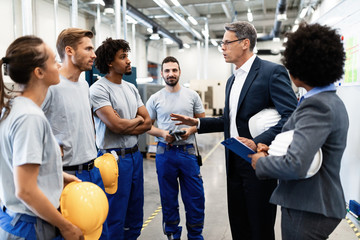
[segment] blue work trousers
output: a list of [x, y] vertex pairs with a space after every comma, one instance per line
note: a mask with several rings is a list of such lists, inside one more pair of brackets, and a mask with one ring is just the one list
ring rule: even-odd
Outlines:
[[0, 211], [0, 239], [12, 239], [41, 240], [49, 240], [54, 239], [58, 234], [54, 226], [51, 225], [38, 217], [31, 216], [26, 214], [14, 213], [9, 214], [9, 211], [3, 207]]
[[205, 203], [203, 183], [198, 163], [195, 154], [195, 150], [193, 144], [183, 145], [167, 145], [163, 143], [159, 143], [157, 148], [156, 163], [163, 215], [163, 219], [164, 233], [167, 235], [172, 235], [174, 239], [180, 239], [181, 233], [179, 210], [178, 196], [180, 183], [182, 201], [184, 203], [186, 214], [186, 225], [188, 233], [188, 239], [203, 240], [202, 233], [204, 221], [204, 207]]
[[[119, 154], [118, 165], [119, 172], [118, 183], [118, 188], [115, 194], [106, 194], [109, 202], [109, 214], [107, 220], [109, 232], [109, 239], [114, 240], [136, 240], [140, 235], [143, 222], [144, 189], [143, 172], [143, 158], [141, 153], [138, 151], [134, 153], [129, 153], [122, 156]], [[99, 150], [98, 155], [103, 155]]]

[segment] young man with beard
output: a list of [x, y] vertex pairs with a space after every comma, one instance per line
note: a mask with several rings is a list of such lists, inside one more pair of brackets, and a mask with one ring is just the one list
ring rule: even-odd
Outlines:
[[156, 163], [163, 215], [163, 224], [164, 232], [168, 237], [168, 239], [180, 239], [182, 227], [178, 225], [180, 221], [178, 200], [179, 184], [180, 184], [182, 199], [184, 203], [186, 211], [186, 225], [188, 233], [188, 239], [203, 239], [202, 232], [204, 221], [204, 195], [203, 182], [201, 177], [200, 170], [195, 153], [194, 143], [196, 127], [190, 127], [180, 126], [181, 130], [185, 132], [175, 138], [170, 132], [177, 133], [177, 127], [174, 121], [171, 121], [170, 114], [175, 113], [198, 118], [205, 117], [204, 109], [199, 95], [194, 91], [180, 86], [179, 81], [181, 73], [180, 67], [178, 61], [173, 57], [167, 57], [162, 61], [161, 75], [165, 81], [166, 85], [163, 89], [152, 95], [147, 102], [146, 106], [151, 118], [153, 124], [156, 119], [158, 127], [153, 126], [148, 133], [156, 137], [158, 143], [156, 157]]
[[130, 50], [129, 44], [124, 40], [108, 38], [102, 44], [96, 51], [97, 58], [95, 61], [95, 65], [100, 72], [106, 75], [91, 86], [90, 91], [90, 96], [93, 109], [96, 132], [96, 143], [99, 150], [98, 155], [113, 151], [117, 152], [119, 173], [118, 182], [118, 189], [116, 193], [107, 195], [109, 202], [108, 227], [109, 225], [109, 239], [121, 239], [132, 240], [137, 239], [140, 234], [143, 221], [143, 205], [144, 201], [143, 178], [143, 160], [142, 155], [138, 149], [138, 135], [148, 131], [151, 127], [151, 121], [148, 113], [135, 86], [123, 80], [123, 75], [131, 75], [131, 62], [128, 57], [128, 53]]
[[[80, 78], [80, 74], [84, 71], [91, 70], [95, 58], [94, 47], [91, 41], [93, 34], [91, 31], [77, 28], [69, 28], [64, 30], [59, 34], [56, 45], [57, 50], [62, 62], [62, 65], [59, 71], [60, 75], [60, 83], [49, 87], [46, 97], [42, 105], [43, 110], [50, 123], [53, 132], [62, 150], [62, 157], [63, 169], [65, 172], [76, 176], [83, 181], [88, 181], [94, 183], [99, 186], [104, 190], [104, 185], [98, 168], [94, 166], [94, 161], [97, 156], [94, 127], [92, 119], [91, 109], [89, 95], [89, 88], [88, 84], [85, 80]], [[107, 239], [107, 226], [105, 222], [103, 226], [103, 231], [100, 239]]]

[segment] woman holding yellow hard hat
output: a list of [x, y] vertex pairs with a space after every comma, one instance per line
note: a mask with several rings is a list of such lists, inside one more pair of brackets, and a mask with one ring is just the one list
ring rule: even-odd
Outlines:
[[[4, 57], [0, 61], [0, 107], [1, 111], [0, 122], [0, 195], [1, 202], [0, 219], [0, 239], [52, 239], [57, 236], [57, 227], [64, 239], [83, 239], [83, 234], [81, 230], [63, 217], [57, 209], [59, 205], [59, 200], [64, 184], [78, 179], [62, 172], [62, 164], [59, 146], [54, 137], [50, 126], [40, 107], [46, 95], [48, 87], [59, 82], [58, 64], [55, 59], [55, 54], [40, 38], [33, 36], [25, 36], [17, 39], [9, 46]], [[5, 73], [10, 76], [13, 81], [21, 85], [23, 89], [18, 96], [12, 99], [6, 94], [1, 69], [4, 64]]]

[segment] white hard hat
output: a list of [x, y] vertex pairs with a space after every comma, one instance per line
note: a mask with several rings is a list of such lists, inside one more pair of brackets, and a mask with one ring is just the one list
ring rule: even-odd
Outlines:
[[248, 123], [251, 136], [254, 138], [278, 123], [278, 122], [281, 118], [280, 114], [278, 113], [276, 109], [272, 108], [266, 108], [256, 114], [250, 118]]
[[[290, 130], [292, 131], [281, 132], [283, 133], [278, 134], [272, 142], [270, 146], [268, 151], [269, 155], [278, 156], [282, 156], [286, 154], [287, 150], [293, 139], [294, 130]], [[315, 155], [305, 178], [308, 178], [316, 174], [320, 168], [322, 163], [322, 157], [323, 159], [321, 147]]]

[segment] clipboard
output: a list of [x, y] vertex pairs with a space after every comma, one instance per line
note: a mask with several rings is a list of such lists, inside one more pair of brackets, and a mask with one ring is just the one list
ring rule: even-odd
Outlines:
[[251, 163], [251, 158], [248, 157], [248, 154], [254, 154], [255, 152], [236, 138], [229, 138], [221, 142], [225, 147], [229, 149], [236, 154], [248, 162]]

